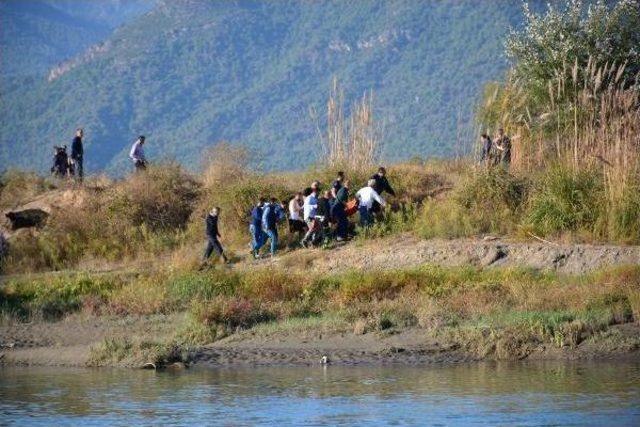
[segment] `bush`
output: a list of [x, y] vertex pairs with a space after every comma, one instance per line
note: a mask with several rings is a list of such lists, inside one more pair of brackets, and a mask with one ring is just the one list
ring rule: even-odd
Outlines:
[[142, 252], [158, 253], [173, 247], [181, 240], [183, 231], [199, 198], [200, 185], [177, 165], [169, 163], [151, 167], [143, 174], [136, 174], [123, 181], [116, 183], [104, 190], [80, 189], [82, 206], [64, 209], [54, 209], [45, 226], [39, 231], [22, 233], [17, 239], [13, 239], [6, 265], [9, 271], [35, 271], [47, 269], [61, 269], [74, 265], [83, 257], [93, 256], [114, 260]]
[[544, 234], [555, 234], [565, 231], [575, 231], [583, 229], [593, 233], [605, 203], [602, 182], [598, 174], [588, 171], [582, 171], [574, 173], [559, 167], [546, 171], [536, 185], [536, 189], [532, 195], [527, 215], [527, 219], [537, 232]]
[[211, 300], [200, 302], [194, 302], [190, 310], [191, 315], [200, 323], [209, 326], [222, 325], [231, 330], [238, 328], [248, 328], [258, 323], [268, 321], [273, 319], [273, 315], [264, 309], [258, 304], [253, 301], [247, 299], [235, 297], [217, 297]]
[[27, 172], [14, 170], [10, 170], [0, 175], [0, 208], [5, 209], [14, 207], [29, 200], [47, 190], [55, 187], [45, 179], [32, 172]]
[[0, 291], [0, 305], [3, 310], [24, 319], [36, 317], [51, 320], [57, 319], [67, 314], [75, 312], [81, 309], [85, 298], [90, 296], [100, 299], [105, 299], [113, 290], [118, 289], [122, 286], [122, 277], [89, 277], [82, 275], [73, 275], [33, 279], [24, 279], [9, 281]]
[[426, 239], [437, 237], [449, 238], [449, 239], [469, 236], [480, 233], [480, 229], [474, 225], [468, 211], [451, 199], [442, 201], [430, 201], [423, 205], [419, 215], [416, 220], [415, 228], [418, 235]]

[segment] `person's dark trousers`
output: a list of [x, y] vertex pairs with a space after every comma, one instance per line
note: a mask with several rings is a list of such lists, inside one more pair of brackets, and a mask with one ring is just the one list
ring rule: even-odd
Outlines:
[[360, 206], [359, 209], [360, 221], [360, 225], [363, 227], [370, 227], [373, 222], [372, 216], [370, 210], [365, 206]]
[[336, 234], [338, 238], [343, 239], [347, 238], [348, 221], [344, 207], [343, 203], [337, 202], [332, 206], [331, 216], [335, 219], [337, 223]]
[[146, 170], [146, 164], [145, 162], [137, 161], [135, 163], [135, 167], [137, 172], [141, 172], [145, 170]]
[[84, 174], [83, 167], [83, 157], [79, 157], [75, 159], [74, 158], [76, 176], [78, 177], [78, 181], [82, 182]]
[[214, 251], [219, 255], [217, 256], [222, 256], [223, 254], [223, 250], [222, 246], [219, 241], [216, 237], [208, 236], [207, 237], [208, 240], [207, 245], [204, 254], [203, 259], [205, 260], [209, 258]]

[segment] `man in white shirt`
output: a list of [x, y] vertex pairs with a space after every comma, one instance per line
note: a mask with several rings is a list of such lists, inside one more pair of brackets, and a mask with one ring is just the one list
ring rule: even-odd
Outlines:
[[[308, 247], [309, 243], [315, 242], [319, 240], [320, 223], [316, 219], [318, 205], [317, 190], [318, 186], [312, 185], [311, 189], [305, 190], [305, 196], [303, 210], [303, 215], [305, 223], [307, 224], [308, 230], [300, 244], [304, 247]], [[306, 194], [308, 190], [310, 193]]]
[[291, 247], [296, 234], [298, 235], [298, 239], [302, 238], [305, 232], [305, 224], [302, 219], [303, 211], [303, 197], [302, 192], [298, 192], [290, 201], [288, 206], [289, 210], [289, 216], [288, 220], [289, 226], [289, 246]]
[[369, 179], [367, 187], [362, 188], [356, 193], [356, 197], [359, 201], [359, 205], [360, 225], [363, 227], [369, 227], [373, 223], [372, 208], [374, 201], [379, 203], [381, 207], [385, 207], [386, 203], [383, 198], [379, 195], [373, 187], [377, 184], [374, 179]]
[[141, 135], [136, 141], [133, 145], [130, 151], [129, 157], [133, 161], [137, 171], [141, 171], [146, 169], [146, 160], [144, 152], [143, 146], [145, 142], [145, 136]]

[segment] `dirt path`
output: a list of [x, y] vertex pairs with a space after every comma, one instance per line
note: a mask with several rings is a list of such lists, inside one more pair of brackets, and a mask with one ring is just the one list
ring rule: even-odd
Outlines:
[[[487, 241], [479, 239], [431, 240], [420, 239], [409, 234], [367, 241], [354, 242], [329, 250], [297, 250], [281, 256], [275, 259], [253, 262], [253, 266], [274, 264], [293, 269], [306, 269], [311, 268], [321, 271], [337, 272], [352, 269], [370, 270], [375, 269], [407, 268], [427, 264], [450, 266], [507, 267], [521, 267], [555, 271], [571, 274], [580, 274], [615, 265], [640, 265], [640, 246], [586, 245], [558, 245], [539, 242], [517, 242], [504, 239], [498, 239]], [[243, 264], [236, 267], [243, 268]]]

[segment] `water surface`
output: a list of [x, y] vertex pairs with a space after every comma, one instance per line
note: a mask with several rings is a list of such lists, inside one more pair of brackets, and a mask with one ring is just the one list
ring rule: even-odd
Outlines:
[[104, 369], [26, 368], [0, 368], [0, 424], [21, 425], [229, 425], [372, 425], [640, 425], [640, 363], [536, 363], [502, 364], [489, 363], [441, 367], [339, 367], [215, 369], [194, 369], [178, 372]]

